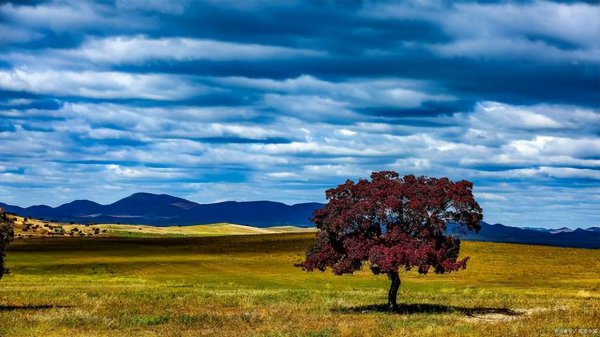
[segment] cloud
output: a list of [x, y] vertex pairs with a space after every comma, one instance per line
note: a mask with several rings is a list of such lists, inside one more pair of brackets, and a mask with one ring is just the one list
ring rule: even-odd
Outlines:
[[516, 140], [507, 144], [507, 148], [513, 149], [520, 155], [538, 158], [543, 155], [565, 155], [574, 158], [589, 158], [600, 157], [600, 139], [594, 138], [571, 138], [561, 137], [537, 136], [531, 140]]
[[490, 193], [480, 192], [482, 193], [476, 193], [476, 195], [475, 195], [478, 200], [495, 201], [506, 201], [507, 199], [506, 197], [500, 194]]
[[431, 49], [435, 52], [447, 57], [454, 57], [461, 56], [473, 58], [508, 60], [521, 60], [526, 59], [537, 60], [544, 59], [556, 62], [563, 62], [566, 60], [573, 62], [584, 61], [582, 62], [596, 63], [600, 56], [600, 47], [589, 50], [565, 50], [542, 41], [533, 41], [522, 38], [497, 38], [490, 41], [489, 38], [482, 37], [463, 40], [459, 40], [451, 43], [432, 45]]
[[39, 4], [31, 6], [27, 5], [15, 5], [11, 3], [6, 3], [0, 6], [0, 14], [12, 21], [31, 28], [47, 28], [54, 31], [63, 32], [73, 29], [86, 28], [96, 28], [102, 26], [109, 26], [134, 25], [136, 21], [122, 21], [110, 15], [110, 8], [90, 2], [84, 1], [73, 1], [69, 2], [59, 1], [54, 1], [49, 3]]
[[132, 11], [146, 11], [163, 13], [172, 14], [181, 14], [186, 8], [189, 4], [189, 0], [185, 0], [174, 2], [168, 2], [160, 0], [116, 0], [116, 6], [119, 10]]
[[229, 77], [216, 79], [223, 84], [272, 92], [285, 93], [292, 95], [311, 95], [318, 99], [320, 95], [326, 92], [328, 96], [340, 101], [344, 101], [356, 107], [375, 106], [389, 106], [405, 108], [420, 107], [424, 102], [435, 101], [452, 101], [456, 98], [442, 92], [429, 93], [428, 90], [442, 91], [438, 88], [433, 88], [425, 82], [407, 79], [395, 78], [372, 80], [355, 80], [334, 82], [322, 80], [309, 75], [303, 75], [296, 78], [281, 80], [247, 78], [243, 77]]
[[485, 4], [471, 3], [459, 3], [455, 5], [456, 15], [450, 15], [444, 24], [447, 30], [455, 36], [465, 38], [486, 36], [491, 37], [520, 35], [534, 39], [551, 39], [555, 41], [564, 41], [585, 49], [592, 49], [600, 47], [600, 23], [597, 19], [600, 8], [596, 5], [581, 3], [560, 3], [544, 1], [529, 3]]
[[564, 167], [549, 167], [543, 166], [536, 168], [529, 168], [509, 170], [502, 172], [488, 172], [483, 175], [490, 177], [513, 178], [534, 178], [538, 177], [545, 178], [555, 178], [578, 179], [600, 180], [600, 171], [596, 170]]
[[411, 2], [398, 4], [380, 3], [369, 6], [363, 11], [366, 16], [402, 20], [417, 18], [428, 21], [439, 22], [447, 34], [452, 37], [452, 41], [430, 44], [434, 51], [446, 56], [482, 57], [507, 60], [520, 59], [549, 59], [560, 62], [582, 61], [597, 63], [600, 52], [600, 24], [597, 17], [600, 9], [597, 5], [581, 3], [561, 3], [545, 1], [516, 3], [493, 3], [457, 2], [448, 6]]
[[100, 39], [92, 39], [83, 44], [80, 48], [72, 50], [61, 50], [53, 52], [60, 57], [65, 57], [92, 62], [98, 62], [111, 64], [140, 63], [156, 60], [190, 61], [195, 60], [223, 61], [234, 60], [255, 60], [279, 58], [308, 57], [315, 57], [324, 56], [323, 52], [313, 50], [243, 43], [235, 43], [215, 40], [186, 38], [162, 38], [154, 39], [143, 36], [120, 36]]
[[354, 131], [347, 129], [340, 129], [336, 131], [336, 132], [344, 136], [346, 136], [351, 137], [356, 135], [357, 133]]
[[162, 168], [128, 167], [124, 167], [113, 164], [105, 166], [110, 176], [109, 179], [123, 179], [129, 181], [133, 179], [170, 179], [183, 177], [187, 176], [185, 174], [175, 169]]
[[219, 1], [97, 1], [39, 1], [31, 4], [0, 4], [0, 45], [0, 156], [5, 159], [0, 166], [0, 201], [24, 205], [35, 203], [57, 204], [80, 197], [108, 203], [137, 191], [168, 193], [199, 201], [272, 199], [287, 202], [324, 201], [324, 190], [344, 181], [368, 176], [372, 171], [385, 170], [472, 180], [488, 221], [508, 224], [545, 226], [598, 225], [600, 202], [598, 186], [600, 118], [598, 107], [600, 87], [598, 5], [570, 2], [442, 2], [424, 1], [348, 3], [259, 1], [233, 4]]
[[297, 116], [304, 120], [321, 120], [325, 119], [334, 120], [339, 120], [345, 118], [354, 119], [359, 118], [357, 114], [347, 108], [348, 103], [337, 101], [331, 98], [325, 97], [302, 95], [290, 95], [268, 94], [264, 96], [263, 104], [270, 109], [274, 109], [282, 113]]
[[8, 44], [13, 43], [26, 42], [35, 39], [41, 38], [43, 35], [39, 33], [25, 29], [4, 24], [0, 24], [0, 44]]
[[[544, 111], [544, 107], [524, 107], [514, 106], [493, 102], [485, 102], [477, 105], [475, 113], [470, 115], [470, 123], [475, 126], [483, 128], [492, 128], [496, 129], [499, 127], [515, 129], [554, 129], [565, 128], [568, 126], [563, 124], [558, 120]], [[599, 118], [598, 115], [592, 115], [591, 117]], [[566, 109], [561, 110], [564, 113]]]
[[25, 68], [8, 70], [0, 70], [0, 90], [23, 91], [39, 94], [63, 96], [74, 96], [92, 98], [140, 98], [158, 100], [168, 100], [181, 99], [209, 92], [209, 88], [201, 85], [191, 83], [179, 77], [161, 74], [133, 74], [121, 72], [106, 71], [98, 72], [88, 71], [82, 72], [47, 70], [32, 70]]

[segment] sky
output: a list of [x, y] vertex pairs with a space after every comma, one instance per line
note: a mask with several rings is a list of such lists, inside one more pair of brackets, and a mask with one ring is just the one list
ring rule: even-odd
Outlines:
[[0, 201], [21, 206], [40, 204], [55, 206], [80, 198], [108, 204], [136, 192], [166, 193], [203, 203], [231, 200], [271, 200], [289, 203], [325, 201], [324, 191], [349, 179], [367, 178], [372, 171], [393, 170], [400, 173], [471, 180], [486, 222], [549, 228], [600, 226], [600, 7], [596, 2], [386, 1], [194, 1], [128, 0], [102, 1], [0, 1]]

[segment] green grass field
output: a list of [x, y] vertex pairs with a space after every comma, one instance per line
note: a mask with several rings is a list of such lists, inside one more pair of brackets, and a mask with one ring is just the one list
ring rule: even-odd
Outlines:
[[292, 265], [300, 261], [314, 234], [302, 234], [190, 237], [72, 238], [35, 238], [15, 240], [8, 253], [8, 263], [13, 272], [0, 281], [0, 336], [347, 336], [564, 336], [564, 329], [599, 329], [585, 331], [587, 336], [600, 335], [600, 250], [575, 249], [491, 243], [463, 242], [462, 254], [472, 256], [468, 269], [454, 274], [420, 276], [415, 273], [403, 273], [399, 302], [404, 305], [404, 313], [389, 313], [383, 310], [389, 281], [383, 276], [374, 276], [368, 271], [349, 276], [335, 276], [330, 273], [305, 273]]

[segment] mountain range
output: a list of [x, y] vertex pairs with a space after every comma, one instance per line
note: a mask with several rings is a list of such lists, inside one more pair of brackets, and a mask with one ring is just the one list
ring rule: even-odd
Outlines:
[[[292, 205], [270, 201], [260, 201], [240, 202], [230, 201], [207, 204], [202, 204], [164, 194], [137, 193], [108, 205], [103, 205], [87, 200], [77, 200], [54, 208], [44, 205], [31, 206], [26, 208], [0, 203], [0, 207], [4, 208], [7, 212], [18, 214], [23, 216], [62, 222], [143, 224], [159, 226], [190, 225], [224, 222], [247, 225], [257, 227], [288, 226], [309, 227], [314, 226], [309, 220], [315, 210], [325, 206], [320, 203], [303, 203]], [[467, 240], [532, 244], [588, 248], [600, 248], [600, 227], [570, 229], [565, 227], [558, 229], [532, 228], [521, 228], [483, 222], [480, 233], [463, 232], [456, 225], [449, 225], [447, 232]]]
[[489, 224], [485, 222], [481, 222], [481, 230], [477, 233], [463, 231], [457, 226], [448, 225], [447, 232], [466, 240], [497, 242], [544, 245], [583, 248], [600, 248], [600, 227], [592, 227], [585, 229], [578, 228], [576, 229], [562, 228], [558, 230], [554, 229], [534, 228], [536, 229], [527, 228], [513, 227], [500, 224]]
[[0, 203], [0, 207], [4, 208], [7, 212], [18, 214], [23, 216], [63, 222], [94, 223], [109, 223], [142, 224], [159, 226], [190, 225], [224, 222], [247, 225], [257, 227], [268, 227], [286, 225], [305, 227], [313, 226], [310, 219], [314, 210], [324, 206], [319, 203], [303, 203], [292, 205], [269, 201], [258, 201], [242, 202], [230, 201], [207, 204], [201, 204], [184, 199], [164, 194], [137, 193], [108, 205], [103, 205], [87, 200], [77, 200], [54, 208], [44, 205], [38, 205], [25, 208]]

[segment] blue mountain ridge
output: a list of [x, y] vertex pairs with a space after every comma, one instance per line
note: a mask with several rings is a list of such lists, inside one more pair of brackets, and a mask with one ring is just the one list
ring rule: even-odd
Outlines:
[[[137, 193], [106, 206], [87, 200], [78, 200], [53, 208], [42, 204], [25, 208], [0, 203], [0, 206], [8, 212], [28, 217], [40, 218], [62, 222], [143, 224], [159, 226], [190, 225], [224, 222], [247, 225], [257, 227], [288, 226], [311, 227], [315, 225], [309, 221], [314, 211], [325, 206], [321, 203], [303, 203], [292, 205], [270, 201], [251, 201], [243, 202], [229, 201], [207, 204], [202, 204], [164, 194]], [[481, 232], [477, 233], [462, 231], [457, 224], [449, 224], [446, 232], [466, 240], [546, 245], [587, 248], [600, 248], [600, 228], [594, 227], [573, 230], [567, 229], [522, 228], [482, 222]]]
[[0, 207], [4, 208], [7, 212], [18, 214], [23, 216], [64, 222], [93, 223], [112, 223], [143, 224], [159, 226], [190, 225], [225, 222], [248, 225], [258, 227], [266, 227], [288, 225], [304, 227], [312, 226], [310, 219], [314, 210], [324, 206], [319, 203], [304, 203], [293, 205], [269, 201], [256, 201], [242, 202], [230, 201], [207, 204], [201, 204], [164, 194], [137, 193], [106, 206], [87, 200], [77, 200], [54, 208], [43, 205], [38, 205], [25, 208], [0, 203]]

